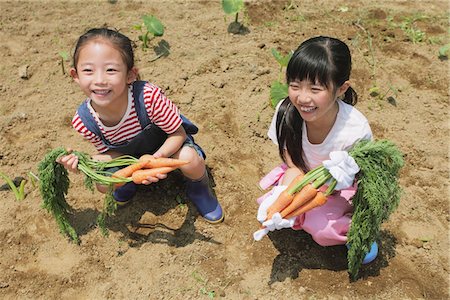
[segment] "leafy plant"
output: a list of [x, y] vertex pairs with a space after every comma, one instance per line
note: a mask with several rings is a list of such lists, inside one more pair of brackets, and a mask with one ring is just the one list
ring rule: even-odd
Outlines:
[[403, 155], [394, 143], [388, 140], [380, 140], [375, 142], [367, 141], [360, 141], [350, 150], [349, 154], [353, 157], [360, 168], [358, 175], [358, 190], [352, 200], [354, 209], [351, 225], [348, 235], [348, 243], [352, 245], [348, 252], [348, 269], [352, 279], [355, 280], [357, 276], [363, 260], [370, 247], [373, 242], [379, 239], [381, 225], [398, 206], [402, 192], [399, 182], [399, 173], [404, 164]]
[[11, 189], [12, 190], [15, 196], [16, 200], [20, 201], [24, 199], [25, 197], [25, 193], [24, 188], [27, 181], [27, 180], [23, 178], [19, 178], [20, 182], [17, 187], [15, 180], [12, 180], [9, 176], [2, 172], [0, 172], [0, 177], [4, 179], [10, 190]]
[[425, 37], [425, 33], [419, 29], [416, 25], [416, 21], [422, 20], [426, 18], [425, 16], [419, 14], [409, 17], [405, 17], [403, 21], [400, 25], [400, 27], [404, 32], [410, 41], [414, 43], [415, 44], [424, 41]]
[[375, 83], [369, 90], [369, 94], [370, 96], [379, 100], [382, 101], [386, 100], [390, 105], [396, 106], [396, 99], [398, 91], [399, 90], [392, 86], [389, 86], [387, 90], [383, 93], [381, 91], [380, 87], [378, 87]]
[[64, 65], [66, 60], [67, 62], [69, 59], [69, 55], [67, 51], [61, 51], [58, 53], [61, 58], [61, 60], [62, 74], [64, 75], [66, 74]]
[[448, 57], [450, 49], [450, 43], [447, 44], [439, 48], [439, 59], [443, 60], [448, 59]]
[[134, 26], [133, 28], [142, 32], [142, 34], [138, 37], [141, 42], [142, 40], [142, 47], [144, 50], [148, 48], [149, 48], [148, 44], [150, 40], [154, 38], [156, 36], [162, 36], [164, 33], [164, 27], [160, 20], [153, 15], [145, 15], [141, 17], [143, 21], [143, 23]]
[[238, 21], [239, 12], [244, 8], [244, 4], [243, 0], [222, 0], [222, 7], [224, 11], [227, 15], [235, 15], [235, 18], [233, 22], [229, 24], [227, 31], [230, 33], [237, 34], [244, 33], [246, 32], [246, 28]]
[[203, 295], [207, 295], [210, 299], [214, 299], [216, 295], [215, 291], [207, 289], [207, 280], [206, 280], [196, 271], [195, 270], [192, 274], [192, 276], [194, 279], [202, 284], [202, 286], [199, 290]]
[[274, 81], [271, 85], [270, 92], [270, 102], [272, 107], [276, 107], [277, 104], [288, 96], [288, 85], [282, 81], [283, 71], [287, 66], [291, 58], [293, 53], [292, 51], [285, 55], [280, 54], [276, 49], [272, 48], [271, 51], [272, 54], [278, 63], [280, 68], [279, 71], [278, 80]]
[[[42, 206], [53, 215], [62, 233], [68, 236], [74, 242], [79, 243], [79, 238], [77, 232], [69, 222], [68, 217], [71, 212], [71, 207], [66, 201], [65, 197], [68, 191], [69, 185], [68, 173], [64, 166], [56, 162], [56, 158], [69, 153], [64, 148], [60, 147], [52, 150], [46, 154], [42, 161], [38, 164], [39, 180], [39, 187], [41, 195], [43, 201]], [[105, 169], [117, 166], [125, 166], [136, 162], [138, 159], [128, 156], [122, 156], [107, 162], [101, 162], [90, 159], [88, 155], [82, 152], [74, 151], [73, 153], [79, 158], [78, 168], [85, 176], [84, 183], [87, 188], [93, 191], [94, 187], [94, 182], [110, 187], [105, 196], [104, 205], [102, 211], [97, 219], [98, 224], [102, 233], [107, 234], [105, 223], [106, 216], [112, 215], [116, 208], [116, 204], [112, 197], [112, 188], [113, 184], [118, 183], [128, 182], [128, 179], [111, 178]]]

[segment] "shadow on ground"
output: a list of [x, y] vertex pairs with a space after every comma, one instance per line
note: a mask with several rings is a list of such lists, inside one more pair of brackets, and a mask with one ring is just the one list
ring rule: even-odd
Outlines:
[[[269, 281], [269, 285], [277, 282], [281, 282], [288, 278], [295, 279], [301, 276], [302, 269], [322, 269], [336, 271], [347, 270], [347, 249], [344, 245], [324, 247], [320, 246], [312, 239], [310, 235], [303, 231], [288, 230], [286, 229], [272, 232], [268, 235], [279, 254], [274, 260]], [[398, 241], [390, 232], [382, 231], [378, 244], [380, 250], [376, 260], [369, 264], [362, 266], [357, 279], [378, 276], [380, 273], [380, 269], [387, 267], [391, 258], [395, 256], [395, 247]]]

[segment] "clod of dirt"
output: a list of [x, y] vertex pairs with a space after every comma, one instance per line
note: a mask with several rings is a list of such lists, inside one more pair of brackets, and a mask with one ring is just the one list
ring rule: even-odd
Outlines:
[[242, 35], [246, 34], [250, 32], [249, 29], [239, 22], [233, 22], [229, 24], [228, 29], [227, 28], [228, 33], [237, 34], [242, 34]]
[[24, 65], [18, 68], [20, 69], [18, 71], [20, 78], [25, 79], [29, 79], [31, 77], [31, 73], [30, 75], [28, 68], [30, 67], [28, 65]]

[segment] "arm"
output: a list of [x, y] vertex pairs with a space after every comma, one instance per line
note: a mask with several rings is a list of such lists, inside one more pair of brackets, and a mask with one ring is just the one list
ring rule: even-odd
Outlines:
[[[78, 173], [78, 158], [75, 154], [71, 153], [73, 149], [67, 149], [67, 150], [70, 154], [63, 156], [58, 159], [57, 158], [57, 162], [61, 164], [69, 171], [74, 173]], [[112, 150], [109, 150], [103, 153], [99, 153], [92, 156], [93, 160], [104, 161], [108, 161], [121, 155], [123, 154]]]
[[181, 148], [183, 144], [186, 139], [186, 133], [183, 127], [183, 126], [180, 125], [178, 129], [167, 137], [166, 141], [164, 143], [153, 155], [155, 158], [160, 157], [170, 157], [174, 154]]
[[304, 172], [300, 169], [294, 165], [289, 154], [288, 154], [287, 150], [284, 151], [284, 155], [286, 162], [287, 166], [288, 164], [288, 168], [285, 172], [284, 176], [282, 180], [281, 185], [289, 185], [294, 178], [301, 174], [304, 174]]

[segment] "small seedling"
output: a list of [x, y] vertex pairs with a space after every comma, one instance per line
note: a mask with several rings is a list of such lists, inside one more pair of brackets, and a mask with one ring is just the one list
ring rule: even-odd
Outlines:
[[197, 271], [195, 271], [192, 273], [192, 277], [198, 282], [202, 284], [202, 286], [199, 290], [203, 295], [207, 295], [210, 299], [214, 299], [216, 295], [214, 290], [211, 290], [207, 289], [207, 285], [208, 281], [203, 278]]
[[[377, 100], [382, 101], [386, 100], [390, 105], [397, 106], [397, 104], [396, 99], [398, 91], [395, 87], [391, 86], [383, 93], [381, 93], [381, 89], [375, 84], [369, 89], [369, 95], [374, 98], [379, 99]], [[394, 95], [389, 95], [389, 93], [391, 93]]]
[[137, 38], [144, 43], [142, 45], [143, 50], [149, 48], [148, 44], [150, 40], [154, 38], [156, 36], [162, 36], [164, 33], [164, 27], [160, 20], [154, 16], [152, 15], [145, 15], [143, 16], [142, 17], [143, 22], [142, 24], [134, 25], [134, 29], [141, 31], [143, 33]]
[[68, 52], [64, 51], [61, 51], [58, 53], [61, 58], [61, 60], [62, 74], [64, 75], [66, 74], [64, 65], [65, 61], [68, 61], [69, 60], [69, 56]]
[[424, 41], [425, 37], [425, 32], [421, 31], [420, 29], [416, 27], [416, 21], [422, 20], [426, 18], [425, 16], [419, 15], [414, 15], [416, 16], [409, 17], [405, 17], [403, 21], [400, 25], [400, 27], [404, 32], [410, 41], [414, 44]]
[[230, 33], [237, 34], [242, 34], [248, 32], [248, 29], [238, 21], [239, 12], [243, 9], [244, 5], [244, 4], [243, 0], [222, 0], [222, 7], [224, 11], [227, 15], [235, 15], [235, 18], [233, 22], [229, 24], [227, 31]]
[[274, 81], [271, 85], [270, 92], [270, 100], [272, 107], [276, 107], [279, 101], [286, 98], [288, 95], [288, 85], [282, 81], [283, 70], [288, 64], [292, 56], [293, 52], [289, 52], [288, 54], [284, 56], [279, 53], [276, 49], [272, 48], [271, 51], [272, 54], [278, 63], [280, 68], [279, 71], [278, 80]]
[[13, 180], [8, 176], [2, 172], [0, 172], [0, 177], [4, 179], [5, 180], [7, 185], [13, 192], [15, 196], [16, 200], [20, 201], [24, 199], [25, 197], [25, 193], [24, 188], [27, 181], [27, 180], [21, 177], [18, 177]]
[[450, 43], [449, 43], [445, 45], [441, 47], [440, 46], [438, 58], [441, 60], [447, 60], [450, 50]]

